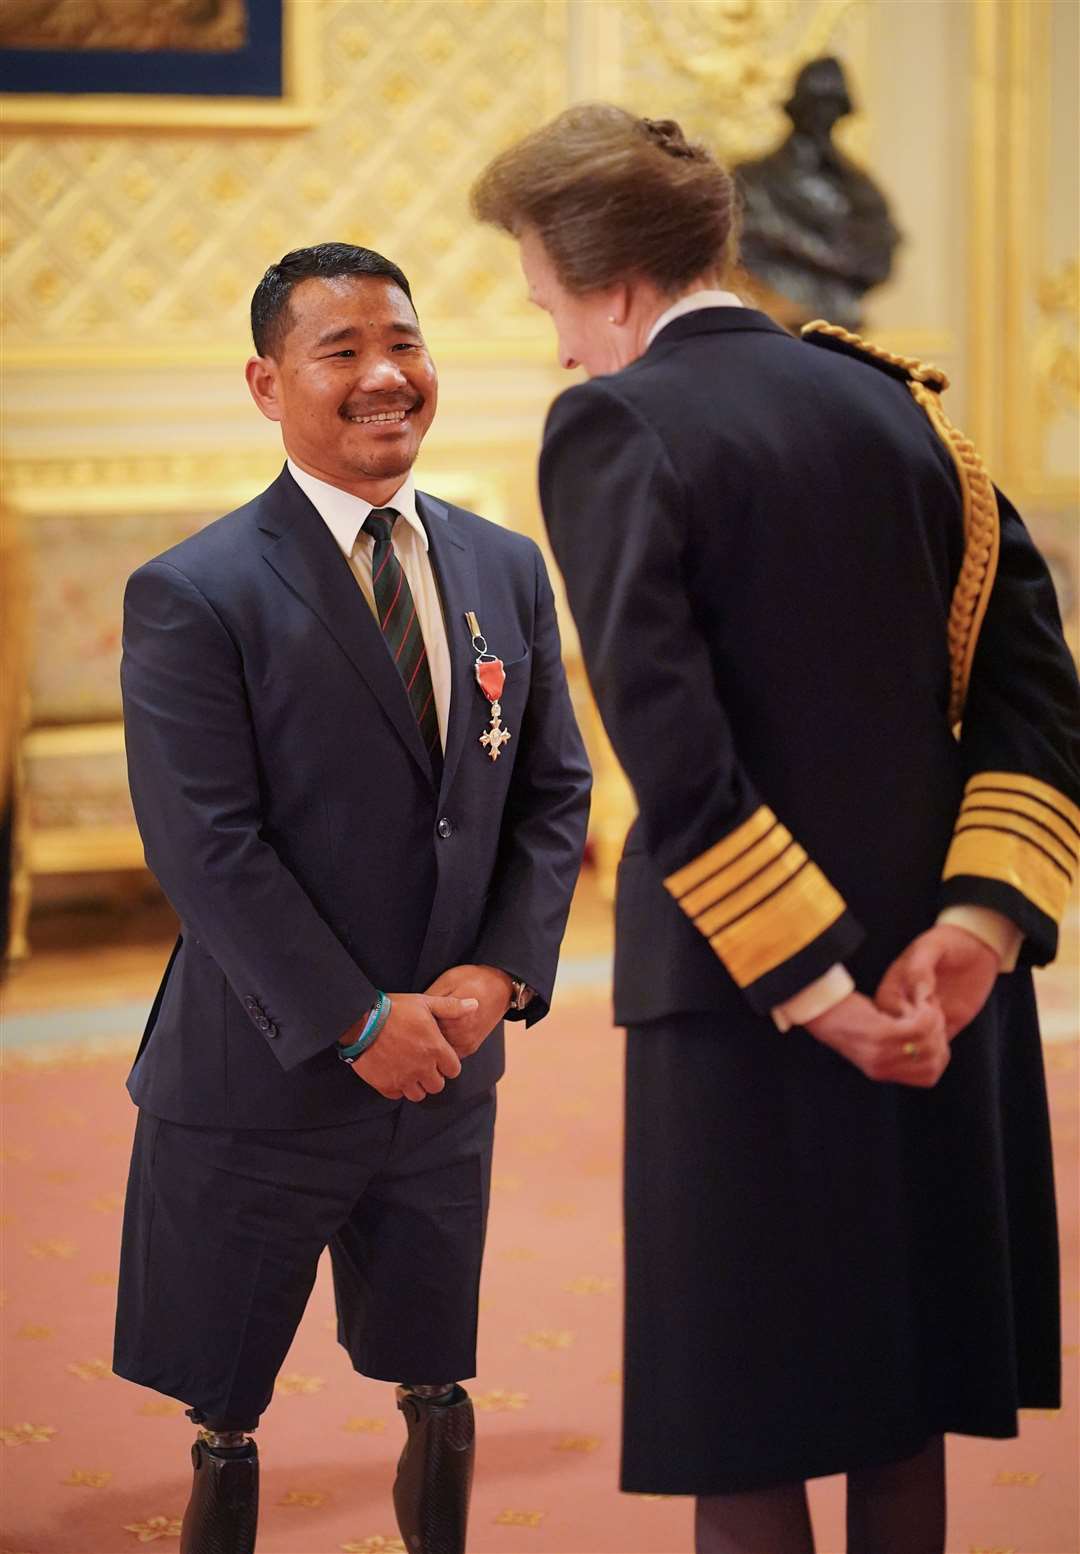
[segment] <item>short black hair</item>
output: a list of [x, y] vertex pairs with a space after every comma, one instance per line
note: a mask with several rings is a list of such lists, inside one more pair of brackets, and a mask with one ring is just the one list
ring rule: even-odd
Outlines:
[[404, 292], [415, 309], [408, 279], [398, 266], [373, 250], [345, 243], [330, 242], [288, 252], [279, 261], [268, 268], [253, 294], [251, 306], [251, 326], [255, 350], [261, 356], [277, 356], [291, 325], [288, 305], [292, 290], [300, 282], [312, 277], [371, 276], [388, 278]]

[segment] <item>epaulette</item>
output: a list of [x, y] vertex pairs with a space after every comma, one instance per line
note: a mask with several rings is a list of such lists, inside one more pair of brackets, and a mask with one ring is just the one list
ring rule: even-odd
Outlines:
[[945, 416], [939, 396], [948, 386], [947, 375], [936, 367], [885, 350], [836, 325], [817, 319], [802, 328], [802, 337], [810, 343], [848, 355], [873, 365], [904, 383], [953, 458], [962, 493], [965, 545], [964, 556], [951, 601], [947, 630], [951, 673], [950, 722], [957, 726], [962, 718], [975, 650], [996, 574], [1000, 541], [1000, 523], [995, 489], [974, 446]]
[[801, 328], [802, 338], [812, 344], [824, 347], [868, 362], [903, 382], [918, 382], [939, 393], [949, 388], [948, 376], [936, 366], [890, 352], [837, 325], [818, 319], [807, 324]]

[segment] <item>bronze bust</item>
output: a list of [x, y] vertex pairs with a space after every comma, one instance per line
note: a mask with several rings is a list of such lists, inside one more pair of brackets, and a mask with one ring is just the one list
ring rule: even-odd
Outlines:
[[900, 234], [892, 220], [886, 200], [872, 179], [833, 144], [832, 132], [837, 121], [853, 110], [841, 64], [829, 56], [808, 63], [798, 74], [791, 99], [784, 106], [793, 128], [779, 148], [768, 156], [740, 164], [735, 169], [744, 202], [741, 260], [750, 276], [763, 290], [765, 308], [791, 329], [818, 316], [856, 330], [860, 323], [863, 294], [889, 277]]

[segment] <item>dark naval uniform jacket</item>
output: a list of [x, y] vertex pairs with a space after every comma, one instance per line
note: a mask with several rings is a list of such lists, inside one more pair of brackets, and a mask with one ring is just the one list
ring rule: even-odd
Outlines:
[[[618, 871], [615, 1015], [627, 1027], [627, 1254], [623, 1488], [654, 1493], [728, 1493], [904, 1458], [939, 1431], [1014, 1435], [1018, 1406], [1055, 1406], [1060, 1366], [1054, 1195], [1041, 1050], [1029, 968], [1051, 959], [1080, 848], [1080, 695], [1047, 570], [1009, 501], [995, 493], [972, 448], [944, 419], [941, 375], [824, 328], [798, 340], [752, 309], [710, 306], [669, 320], [635, 363], [562, 393], [548, 415], [540, 467], [543, 507], [602, 719], [640, 807]], [[778, 1031], [769, 1013], [841, 962], [869, 996], [892, 960], [949, 905], [1003, 912], [1023, 934], [1018, 970], [1000, 977], [984, 1011], [951, 1045], [952, 1063], [933, 1090], [877, 1083], [802, 1030]]]
[[824, 335], [798, 341], [753, 309], [708, 308], [669, 322], [640, 359], [620, 373], [571, 388], [556, 401], [547, 423], [540, 475], [545, 513], [603, 720], [641, 806], [620, 866], [616, 1017], [630, 1024], [686, 1009], [764, 1014], [842, 959], [867, 991], [912, 936], [931, 924], [940, 904], [986, 905], [1007, 914], [1025, 934], [1021, 959], [1038, 965], [1051, 958], [1080, 843], [1080, 734], [1076, 682], [1049, 576], [1011, 505], [1000, 497], [1001, 547], [979, 634], [959, 739], [950, 724], [950, 607], [965, 551], [964, 506], [953, 455], [907, 388], [907, 374]]
[[[181, 935], [154, 1005], [128, 1087], [141, 1108], [176, 1123], [237, 1128], [310, 1128], [350, 1121], [380, 1098], [337, 1058], [337, 1039], [373, 1005], [376, 990], [421, 992], [451, 965], [486, 962], [533, 986], [529, 1024], [546, 1014], [585, 833], [590, 776], [566, 688], [552, 594], [538, 549], [530, 540], [431, 496], [417, 496], [443, 608], [453, 670], [444, 770], [436, 781], [403, 685], [378, 625], [324, 521], [286, 471], [259, 497], [140, 568], [129, 581], [125, 602], [122, 679], [130, 786], [147, 859], [182, 921]], [[467, 612], [472, 610], [507, 672], [501, 712], [512, 737], [494, 762], [478, 742], [492, 710], [475, 683]], [[501, 1025], [429, 1104], [453, 1103], [491, 1087], [505, 1063]]]

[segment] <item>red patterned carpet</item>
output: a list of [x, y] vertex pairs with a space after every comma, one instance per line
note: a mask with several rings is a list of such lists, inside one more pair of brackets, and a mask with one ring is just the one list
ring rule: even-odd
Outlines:
[[[511, 1072], [503, 1086], [482, 1322], [481, 1372], [473, 1388], [481, 1437], [470, 1543], [473, 1554], [680, 1554], [690, 1548], [690, 1506], [683, 1500], [620, 1496], [616, 1491], [620, 1276], [619, 1194], [621, 1037], [610, 1029], [607, 1000], [593, 992], [566, 996], [545, 1027], [511, 1037]], [[5, 1507], [0, 1554], [123, 1554], [144, 1544], [174, 1550], [190, 1478], [186, 1455], [192, 1431], [178, 1405], [112, 1377], [108, 1366], [122, 1190], [134, 1113], [121, 1086], [126, 1060], [111, 1051], [8, 1061], [4, 1223], [7, 1374], [0, 1417]], [[260, 1435], [264, 1478], [260, 1554], [386, 1554], [400, 1549], [388, 1494], [402, 1429], [388, 1387], [354, 1378], [333, 1337], [329, 1281], [324, 1269]], [[951, 1442], [951, 1554], [1077, 1554], [1077, 1044], [1059, 1037], [1049, 1048], [1065, 1251], [1067, 1405], [1059, 1414], [1027, 1416], [1017, 1443]], [[842, 1548], [841, 1484], [827, 1480], [813, 1489], [819, 1551]]]

